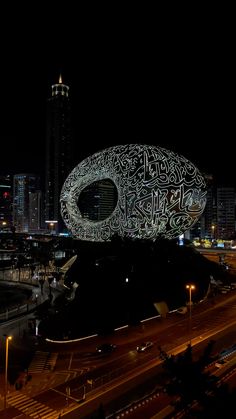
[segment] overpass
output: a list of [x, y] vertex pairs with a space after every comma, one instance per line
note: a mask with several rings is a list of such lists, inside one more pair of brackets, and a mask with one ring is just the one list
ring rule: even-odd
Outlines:
[[228, 265], [230, 271], [231, 270], [236, 270], [236, 249], [213, 248], [196, 248], [196, 250], [202, 254], [204, 256], [211, 261], [213, 261], [220, 264], [224, 263]]

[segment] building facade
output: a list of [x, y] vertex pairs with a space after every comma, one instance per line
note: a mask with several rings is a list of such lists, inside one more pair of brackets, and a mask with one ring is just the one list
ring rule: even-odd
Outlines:
[[61, 75], [57, 84], [52, 85], [51, 96], [48, 100], [47, 105], [46, 138], [46, 154], [45, 195], [45, 221], [47, 225], [55, 224], [59, 233], [66, 229], [60, 215], [60, 195], [62, 186], [67, 176], [72, 168], [72, 141], [71, 118], [71, 107], [69, 95], [69, 86], [62, 83]]
[[208, 176], [207, 183], [208, 186], [207, 191], [207, 202], [203, 214], [198, 222], [189, 232], [190, 241], [196, 238], [208, 239], [213, 241], [218, 240], [230, 240], [235, 237], [236, 229], [235, 204], [236, 202], [235, 187], [220, 186], [216, 185], [212, 177]]
[[10, 231], [10, 230], [12, 226], [12, 177], [9, 175], [0, 175], [0, 231]]
[[42, 194], [40, 190], [35, 191], [29, 194], [29, 231], [33, 233], [38, 231], [41, 230], [42, 224], [42, 206], [43, 208], [42, 201]]
[[102, 180], [93, 183], [84, 189], [81, 193], [79, 198], [78, 205], [82, 215], [85, 219], [93, 221], [102, 221], [109, 217], [115, 209], [117, 202], [117, 190], [113, 182], [109, 180]]
[[[16, 174], [13, 178], [13, 225], [17, 232], [21, 233], [26, 232], [30, 232], [33, 225], [35, 228], [35, 214], [34, 216], [32, 208], [34, 207], [34, 214], [39, 213], [40, 213], [40, 207], [35, 208], [35, 194], [39, 194], [39, 176], [32, 174]], [[40, 229], [40, 225], [38, 225], [38, 229]]]
[[230, 239], [234, 236], [235, 232], [235, 188], [231, 187], [217, 187], [217, 222], [216, 226], [217, 232], [217, 237], [221, 239]]

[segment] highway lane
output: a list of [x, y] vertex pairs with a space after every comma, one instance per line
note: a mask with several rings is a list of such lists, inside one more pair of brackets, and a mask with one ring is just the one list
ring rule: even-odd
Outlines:
[[[153, 394], [147, 399], [139, 401], [136, 403], [129, 403], [129, 406], [125, 410], [125, 417], [135, 419], [148, 418], [153, 416], [157, 411], [161, 410], [171, 402], [171, 398], [164, 393], [158, 391], [158, 394]], [[68, 402], [66, 399], [66, 395], [60, 392], [58, 388], [42, 394], [37, 397], [34, 397], [34, 400], [37, 401], [37, 406], [47, 406], [53, 413], [57, 409], [66, 410], [68, 406]], [[222, 346], [225, 342], [226, 331], [225, 330], [224, 335], [218, 338], [222, 340]], [[70, 407], [73, 408], [73, 398], [70, 401]], [[232, 326], [230, 333], [232, 338], [233, 329], [235, 333], [235, 331]], [[136, 400], [138, 395], [136, 391]], [[48, 399], [48, 398], [50, 398], [50, 404]], [[74, 407], [77, 405], [74, 403]], [[85, 416], [79, 416], [82, 418]], [[145, 388], [142, 390], [145, 391]], [[117, 418], [119, 417], [117, 414]]]
[[[122, 417], [122, 414], [129, 419], [140, 419], [144, 418], [147, 419], [156, 417], [157, 412], [163, 412], [158, 417], [163, 418], [164, 412], [168, 408], [169, 410], [173, 409], [173, 402], [176, 401], [176, 397], [171, 397], [159, 389], [160, 390], [152, 392], [146, 397], [138, 397], [138, 394], [130, 395], [127, 399], [126, 407], [122, 409], [117, 409], [117, 413], [109, 416], [112, 419], [117, 419]], [[215, 361], [210, 365], [208, 369], [211, 374], [222, 376], [225, 382], [229, 383], [231, 389], [236, 386], [236, 358], [235, 354], [230, 354], [226, 357], [227, 361], [226, 365], [221, 369], [216, 368]], [[213, 337], [217, 340], [218, 347], [222, 350], [222, 347], [227, 348], [231, 347], [233, 342], [235, 342], [235, 338], [236, 324], [227, 329], [217, 334]], [[193, 352], [194, 358], [198, 359], [210, 339], [195, 346], [194, 345]], [[148, 393], [147, 388], [143, 390], [143, 395]], [[229, 367], [234, 369], [229, 372]], [[215, 349], [214, 351], [215, 355], [217, 352]]]
[[[169, 319], [156, 319], [147, 324], [137, 327], [132, 330], [121, 331], [112, 336], [111, 340], [117, 343], [117, 350], [109, 356], [99, 356], [95, 355], [95, 349], [98, 341], [101, 342], [108, 339], [101, 338], [88, 342], [83, 341], [75, 344], [63, 344], [63, 352], [58, 357], [54, 372], [49, 372], [48, 376], [62, 373], [69, 370], [78, 372], [78, 376], [74, 379], [56, 388], [60, 393], [50, 390], [41, 394], [33, 394], [34, 398], [40, 402], [42, 398], [48, 407], [61, 406], [67, 407], [66, 394], [68, 385], [73, 398], [73, 392], [78, 400], [83, 394], [85, 384], [86, 400], [93, 394], [100, 389], [102, 384], [110, 385], [114, 377], [123, 377], [131, 371], [138, 371], [147, 364], [157, 360], [158, 354], [158, 346], [160, 345], [165, 349], [170, 351], [177, 345], [186, 345], [186, 340], [188, 328], [188, 316], [181, 316], [173, 313]], [[208, 305], [208, 310], [201, 314], [202, 306], [193, 310], [192, 324], [193, 328], [192, 334], [194, 340], [202, 341], [206, 337], [210, 338], [212, 331], [220, 329], [235, 319], [236, 301], [236, 296], [233, 291], [230, 296], [231, 301], [226, 304], [226, 297], [219, 299], [219, 305], [215, 304], [214, 306]], [[138, 354], [135, 349], [137, 344], [144, 340], [154, 340], [155, 345], [150, 351], [144, 354]], [[53, 352], [61, 345], [51, 345], [46, 344], [46, 349]], [[70, 398], [68, 405], [74, 406], [77, 403]], [[87, 383], [92, 380], [92, 385]], [[40, 387], [37, 392], [40, 393]]]
[[219, 263], [223, 255], [224, 261], [224, 262], [228, 264], [229, 268], [229, 271], [231, 271], [235, 274], [236, 266], [236, 250], [226, 249], [219, 249], [221, 248], [212, 249], [196, 248], [201, 254], [209, 260], [214, 262]]
[[168, 396], [166, 393], [160, 392], [155, 392], [152, 394], [150, 396], [142, 400], [135, 402], [131, 403], [126, 409], [121, 412], [117, 412], [117, 414], [113, 416], [113, 419], [117, 419], [122, 417], [122, 414], [129, 419], [148, 419], [153, 417], [156, 413], [161, 411], [167, 407], [173, 401], [173, 397]]
[[[227, 320], [231, 320], [235, 321], [235, 301], [234, 297], [232, 302], [224, 307], [221, 305], [217, 308], [221, 311], [219, 311], [219, 316], [217, 316], [216, 309], [212, 310], [211, 309], [206, 313], [199, 315], [199, 319], [196, 319], [196, 327], [200, 318], [200, 322], [204, 322], [203, 332], [208, 336], [208, 341], [212, 338], [213, 334], [218, 330], [225, 328], [225, 322], [227, 325]], [[229, 330], [229, 335], [227, 338], [227, 332], [224, 330], [222, 330], [217, 338], [218, 339], [216, 349], [219, 350], [225, 347], [225, 345], [234, 343], [235, 335], [235, 325], [233, 325], [231, 330]], [[198, 349], [200, 350], [206, 345], [201, 336], [197, 340], [203, 343], [200, 345], [203, 347]], [[211, 327], [213, 327], [214, 332], [211, 331]], [[202, 332], [199, 328], [199, 332]], [[196, 338], [197, 336], [195, 331]], [[208, 315], [211, 314], [211, 316]]]

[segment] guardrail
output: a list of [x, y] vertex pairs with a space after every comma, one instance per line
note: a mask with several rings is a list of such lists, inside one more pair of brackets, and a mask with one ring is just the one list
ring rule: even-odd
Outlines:
[[29, 305], [27, 304], [23, 304], [25, 305], [15, 307], [15, 308], [10, 309], [6, 309], [4, 312], [0, 313], [0, 321], [5, 321], [10, 319], [21, 314], [26, 312], [27, 314], [29, 311]]
[[4, 310], [1, 306], [0, 319], [0, 323], [2, 323], [21, 315], [26, 314], [31, 311], [35, 309], [38, 305], [42, 303], [47, 299], [48, 299], [48, 295], [42, 294], [40, 289], [38, 280], [33, 278], [29, 276], [29, 272], [27, 268], [23, 268], [22, 272], [21, 281], [19, 278], [17, 270], [13, 270], [12, 268], [6, 268], [4, 269], [0, 269], [0, 281], [3, 283], [13, 284], [17, 286], [32, 288], [32, 299], [30, 299], [24, 303], [12, 305], [8, 304], [8, 306]]

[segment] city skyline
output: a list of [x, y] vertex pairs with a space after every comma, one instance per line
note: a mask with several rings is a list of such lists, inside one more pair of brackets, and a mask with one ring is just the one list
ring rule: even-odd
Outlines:
[[[72, 104], [75, 152], [75, 165], [88, 156], [109, 146], [131, 143], [136, 143], [156, 145], [178, 152], [195, 163], [200, 171], [211, 173], [230, 182], [232, 173], [233, 156], [227, 146], [227, 128], [225, 128], [226, 134], [221, 133], [224, 128], [219, 124], [219, 130], [215, 139], [217, 127], [213, 128], [207, 139], [203, 133], [200, 137], [198, 131], [204, 128], [207, 132], [211, 127], [200, 123], [195, 132], [193, 127], [189, 126], [190, 122], [178, 121], [178, 114], [174, 117], [174, 122], [170, 122], [166, 129], [163, 133], [163, 118], [161, 125], [161, 134], [158, 128], [153, 126], [158, 124], [158, 119], [153, 108], [153, 115], [146, 110], [137, 110], [137, 105], [131, 111], [129, 120], [127, 105], [123, 104], [126, 114], [118, 125], [117, 107], [114, 111], [114, 115], [110, 114], [108, 108], [103, 103], [103, 110], [109, 115], [101, 121], [100, 117], [101, 109], [99, 109], [99, 94], [94, 93], [94, 102], [97, 102], [98, 112], [94, 109], [89, 109], [86, 115], [86, 107], [80, 112], [85, 96], [81, 96], [81, 104], [76, 104], [75, 96], [78, 95], [78, 85], [73, 92], [73, 84], [64, 77], [62, 81], [70, 86], [70, 93], [72, 97]], [[31, 123], [27, 121], [24, 127], [24, 120], [18, 121], [23, 126], [19, 126], [18, 131], [14, 126], [1, 135], [5, 151], [1, 169], [1, 173], [29, 173], [35, 170], [37, 174], [42, 174], [42, 163], [45, 157], [46, 119], [46, 104], [50, 94], [51, 84], [47, 83], [47, 94], [37, 105], [40, 109]], [[85, 121], [92, 118], [86, 132]], [[54, 78], [53, 84], [57, 82], [60, 72], [58, 70], [58, 76]], [[177, 125], [176, 133], [172, 127], [172, 123]], [[224, 126], [226, 116], [224, 112], [222, 122]], [[143, 103], [148, 98], [143, 94]], [[98, 126], [97, 132], [93, 125]], [[168, 115], [162, 115], [166, 120]], [[80, 121], [77, 114], [82, 116]], [[121, 97], [118, 101], [121, 105]], [[236, 179], [232, 179], [235, 185]], [[112, 103], [116, 102], [114, 97]], [[82, 91], [85, 86], [81, 86]], [[218, 138], [222, 135], [222, 139]]]
[[14, 174], [35, 172], [40, 175], [44, 172], [46, 131], [46, 104], [51, 92], [51, 85], [57, 82], [61, 72], [65, 84], [69, 84], [72, 104], [75, 148], [74, 159], [75, 165], [88, 156], [107, 147], [130, 143], [157, 145], [181, 154], [195, 164], [201, 172], [211, 172], [220, 180], [235, 184], [234, 173], [234, 157], [228, 145], [233, 135], [233, 115], [232, 100], [234, 89], [234, 68], [230, 52], [230, 42], [225, 43], [226, 35], [214, 33], [214, 40], [211, 35], [211, 27], [203, 26], [201, 31], [194, 25], [185, 32], [183, 27], [173, 34], [174, 30], [167, 35], [167, 27], [164, 38], [154, 36], [153, 27], [145, 31], [135, 27], [134, 34], [127, 24], [122, 32], [115, 27], [106, 34], [105, 30], [89, 27], [85, 35], [82, 29], [72, 36], [70, 32], [61, 36], [60, 28], [52, 28], [45, 40], [35, 38], [36, 31], [31, 31], [35, 45], [33, 49], [20, 31], [19, 36], [3, 48], [3, 64], [0, 70], [2, 85], [1, 94], [3, 109], [0, 119], [1, 127], [1, 139], [4, 150], [4, 158], [1, 165], [1, 172]]

